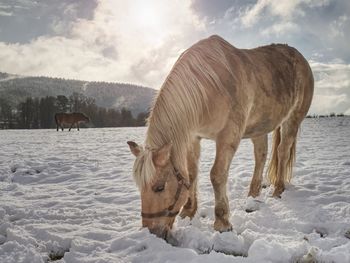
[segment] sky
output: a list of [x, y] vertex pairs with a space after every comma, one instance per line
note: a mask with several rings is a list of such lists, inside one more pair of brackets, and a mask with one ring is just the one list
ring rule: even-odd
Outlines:
[[182, 52], [201, 39], [217, 33], [238, 48], [251, 48], [272, 43], [286, 43], [298, 49], [308, 60], [314, 73], [315, 83], [315, 96], [309, 114], [327, 114], [333, 112], [350, 114], [350, 0], [182, 0], [45, 0], [0, 0], [0, 71], [14, 74], [58, 77], [94, 81], [127, 82], [159, 89], [175, 61]]

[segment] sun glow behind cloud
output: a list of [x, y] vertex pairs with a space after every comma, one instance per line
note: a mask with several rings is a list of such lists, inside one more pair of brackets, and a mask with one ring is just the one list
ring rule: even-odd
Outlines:
[[127, 18], [132, 26], [143, 35], [152, 35], [152, 38], [148, 38], [157, 41], [161, 41], [166, 35], [165, 27], [168, 22], [164, 14], [166, 10], [166, 6], [163, 5], [162, 2], [156, 1], [151, 2], [147, 1], [132, 1], [130, 8], [130, 13]]
[[[96, 16], [94, 20], [100, 16], [99, 22], [101, 30], [108, 30], [108, 34], [114, 34], [114, 45], [118, 50], [118, 59], [119, 65], [122, 65], [126, 74], [121, 78], [134, 80], [137, 79], [139, 83], [157, 88], [159, 88], [163, 80], [176, 59], [183, 50], [183, 42], [193, 43], [199, 38], [197, 34], [203, 34], [203, 26], [192, 12], [190, 8], [190, 0], [169, 1], [153, 0], [148, 1], [136, 0], [127, 2], [123, 1], [101, 1], [95, 12]], [[106, 17], [108, 13], [108, 25], [102, 18]], [[83, 28], [81, 32], [85, 32]]]
[[[115, 17], [111, 18], [116, 21], [115, 28], [118, 34], [126, 36], [127, 35], [133, 38], [136, 38], [138, 43], [144, 45], [146, 44], [157, 45], [163, 44], [162, 43], [169, 33], [166, 29], [167, 27], [171, 27], [170, 22], [166, 15], [169, 11], [169, 6], [164, 4], [166, 2], [156, 0], [146, 1], [137, 0], [131, 1], [126, 5], [123, 5], [118, 1], [114, 1], [110, 7], [111, 9], [111, 14]], [[123, 6], [123, 10], [117, 8]]]

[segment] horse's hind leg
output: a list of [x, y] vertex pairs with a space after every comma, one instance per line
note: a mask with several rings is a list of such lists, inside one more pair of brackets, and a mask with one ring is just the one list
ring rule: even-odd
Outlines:
[[307, 113], [310, 106], [313, 94], [313, 89], [314, 83], [311, 70], [304, 59], [297, 59], [295, 69], [295, 82], [296, 90], [298, 90], [294, 109], [290, 113], [288, 119], [284, 121], [281, 125], [275, 132], [274, 141], [275, 141], [272, 152], [273, 152], [268, 171], [270, 182], [274, 184], [275, 190], [272, 196], [279, 197], [284, 190], [285, 186], [285, 182], [289, 182], [291, 178], [293, 165], [294, 165], [296, 148], [296, 139], [299, 127], [302, 121]]
[[275, 197], [279, 197], [283, 192], [285, 188], [285, 183], [290, 181], [292, 174], [292, 170], [294, 163], [295, 157], [296, 139], [299, 127], [301, 121], [294, 118], [290, 118], [282, 124], [280, 128], [277, 130], [279, 138], [279, 142], [276, 150], [277, 158], [277, 167], [271, 170], [275, 170], [275, 175], [269, 174], [270, 181], [274, 184], [275, 188], [273, 195]]
[[187, 202], [183, 208], [180, 215], [183, 218], [187, 216], [191, 218], [191, 220], [194, 216], [197, 210], [197, 184], [198, 166], [198, 162], [200, 154], [200, 138], [196, 138], [193, 143], [192, 147], [189, 151], [187, 158], [188, 165], [188, 169], [190, 181], [191, 186], [189, 192], [190, 192], [189, 197]]
[[253, 143], [254, 147], [255, 165], [253, 177], [250, 186], [250, 190], [248, 194], [248, 196], [256, 197], [260, 194], [262, 181], [262, 177], [265, 163], [266, 163], [267, 152], [268, 146], [268, 138], [267, 134], [257, 137], [251, 139]]
[[74, 123], [72, 123], [69, 128], [69, 131], [71, 131], [72, 126], [73, 128]]

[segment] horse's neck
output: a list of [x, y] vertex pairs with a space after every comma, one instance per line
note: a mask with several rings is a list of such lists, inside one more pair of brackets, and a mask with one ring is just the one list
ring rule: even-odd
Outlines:
[[[187, 153], [192, 141], [191, 132], [195, 129], [199, 122], [203, 104], [200, 98], [204, 97], [203, 93], [197, 94], [192, 86], [183, 82], [183, 79], [175, 74], [172, 78], [168, 78], [163, 85], [159, 93], [150, 115], [148, 122], [148, 128], [146, 140], [146, 145], [154, 149], [158, 149], [171, 142], [173, 146], [171, 156], [173, 164], [177, 169], [187, 172]], [[179, 83], [175, 88], [174, 83]]]

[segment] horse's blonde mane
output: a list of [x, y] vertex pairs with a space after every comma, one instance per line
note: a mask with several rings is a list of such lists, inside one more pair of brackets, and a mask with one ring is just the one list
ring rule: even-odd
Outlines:
[[155, 168], [152, 159], [152, 152], [148, 149], [144, 150], [142, 150], [140, 154], [136, 159], [133, 168], [133, 176], [135, 181], [137, 185], [140, 190], [147, 184], [149, 183], [152, 177], [155, 173]]
[[[200, 124], [204, 114], [208, 113], [208, 91], [211, 89], [220, 93], [227, 92], [220, 79], [217, 72], [217, 67], [232, 72], [225, 55], [223, 45], [229, 44], [224, 40], [216, 35], [197, 43], [183, 53], [173, 67], [161, 88], [155, 100], [149, 117], [147, 123], [148, 129], [145, 143], [148, 147], [137, 159], [134, 166], [134, 176], [136, 184], [141, 188], [151, 180], [155, 170], [152, 160], [152, 151], [156, 150], [166, 144], [171, 142], [173, 145], [171, 156], [171, 160], [174, 166], [178, 169], [183, 168], [186, 163], [186, 158], [185, 154], [192, 144], [193, 138], [193, 133]], [[215, 62], [215, 68], [211, 65]]]

